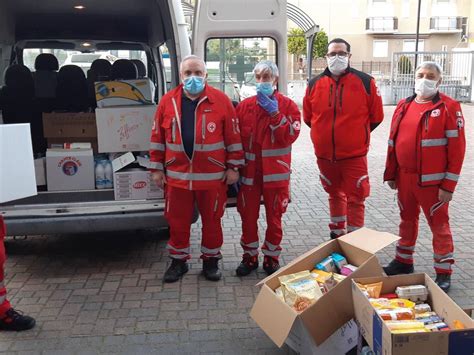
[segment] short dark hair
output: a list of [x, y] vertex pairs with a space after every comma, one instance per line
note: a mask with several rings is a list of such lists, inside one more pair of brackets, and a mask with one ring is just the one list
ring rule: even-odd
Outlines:
[[328, 44], [328, 46], [327, 51], [328, 49], [330, 44], [335, 43], [344, 43], [346, 45], [347, 51], [349, 54], [351, 51], [351, 47], [349, 43], [343, 39], [341, 38], [334, 38], [336, 39], [332, 39]]

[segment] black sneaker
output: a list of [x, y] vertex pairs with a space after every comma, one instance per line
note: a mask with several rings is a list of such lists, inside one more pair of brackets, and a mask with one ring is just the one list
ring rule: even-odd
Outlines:
[[383, 268], [385, 273], [389, 276], [393, 275], [406, 274], [410, 274], [414, 272], [414, 268], [413, 264], [409, 264], [403, 263], [395, 259], [393, 259], [389, 264], [388, 266], [384, 267]]
[[219, 269], [218, 264], [218, 258], [208, 258], [207, 260], [203, 260], [203, 272], [204, 276], [207, 280], [214, 281], [218, 281], [221, 279], [222, 275]]
[[252, 271], [258, 268], [258, 257], [256, 256], [252, 256], [244, 255], [242, 261], [236, 270], [236, 274], [239, 276], [245, 276], [249, 275]]
[[451, 285], [451, 275], [449, 274], [440, 273], [438, 274], [437, 274], [435, 282], [443, 291], [447, 292], [449, 289]]
[[266, 272], [269, 276], [270, 275], [277, 271], [280, 267], [278, 260], [268, 256], [265, 256], [264, 259], [263, 268]]
[[187, 273], [189, 269], [187, 264], [185, 260], [176, 259], [172, 259], [171, 265], [169, 267], [166, 271], [163, 278], [164, 282], [169, 283], [171, 283], [179, 281], [182, 276], [186, 273]]
[[0, 319], [0, 330], [15, 331], [19, 331], [28, 330], [34, 327], [36, 323], [35, 319], [31, 317], [24, 315], [20, 312], [11, 308], [5, 313], [5, 317]]
[[336, 239], [340, 237], [340, 235], [339, 235], [334, 232], [330, 232], [330, 239], [332, 240]]

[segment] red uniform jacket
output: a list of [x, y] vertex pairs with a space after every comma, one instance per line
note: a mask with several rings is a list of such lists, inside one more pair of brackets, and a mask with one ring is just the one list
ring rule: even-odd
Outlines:
[[[464, 120], [460, 105], [458, 102], [439, 92], [432, 100], [432, 106], [425, 110], [421, 117], [417, 132], [417, 148], [413, 153], [416, 157], [417, 165], [417, 172], [419, 176], [419, 185], [424, 186], [440, 185], [440, 188], [453, 193], [460, 174], [465, 153], [465, 145]], [[400, 101], [393, 115], [389, 139], [384, 181], [395, 180], [398, 167], [395, 150], [397, 136], [403, 134], [399, 129], [400, 123], [403, 119], [408, 106], [417, 95]]]
[[184, 88], [180, 85], [163, 96], [157, 110], [152, 131], [150, 152], [151, 170], [162, 170], [166, 172], [167, 182], [170, 186], [192, 190], [212, 189], [221, 186], [226, 168], [241, 167], [245, 163], [238, 123], [232, 103], [226, 95], [213, 87], [206, 85], [196, 109], [195, 114], [194, 152], [191, 160], [186, 154], [182, 142], [180, 124], [181, 126], [181, 100]]
[[300, 112], [296, 104], [290, 99], [275, 91], [275, 97], [278, 101], [279, 110], [279, 114], [274, 117], [270, 117], [270, 115], [257, 104], [257, 97], [255, 96], [246, 99], [237, 106], [237, 114], [240, 124], [240, 128], [245, 155], [246, 166], [241, 170], [241, 182], [246, 185], [253, 185], [257, 168], [256, 163], [257, 159], [261, 158], [262, 170], [264, 187], [283, 187], [289, 185], [291, 169], [291, 145], [297, 138], [299, 134], [301, 126]]
[[370, 124], [382, 122], [383, 118], [382, 101], [374, 80], [371, 76], [349, 67], [336, 83], [328, 69], [310, 81], [303, 102], [303, 112], [305, 124], [311, 127], [311, 134], [316, 156], [319, 158], [334, 161], [363, 156], [367, 154], [370, 141]]

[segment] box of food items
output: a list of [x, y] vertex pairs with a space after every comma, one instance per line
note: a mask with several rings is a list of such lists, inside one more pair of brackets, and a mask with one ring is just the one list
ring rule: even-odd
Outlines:
[[251, 316], [277, 346], [282, 346], [288, 337], [296, 321], [300, 319], [306, 330], [318, 347], [325, 341], [334, 333], [354, 317], [354, 308], [351, 299], [351, 278], [358, 277], [380, 276], [384, 273], [374, 253], [400, 239], [396, 236], [388, 233], [362, 228], [343, 237], [324, 243], [299, 257], [259, 283], [262, 287], [251, 311]]
[[414, 274], [387, 277], [355, 278], [352, 282], [352, 294], [355, 311], [355, 317], [359, 325], [359, 330], [375, 354], [436, 354], [440, 355], [457, 354], [472, 354], [474, 350], [474, 322], [427, 274]]

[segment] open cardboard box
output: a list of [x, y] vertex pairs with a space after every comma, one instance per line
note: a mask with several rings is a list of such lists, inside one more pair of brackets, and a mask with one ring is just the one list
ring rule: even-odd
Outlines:
[[[374, 254], [400, 238], [388, 233], [363, 228], [335, 240], [329, 241], [307, 252], [259, 283], [262, 287], [251, 311], [251, 316], [277, 346], [281, 347], [287, 338], [296, 320], [301, 320], [316, 344], [320, 345], [336, 331], [354, 317], [354, 308], [351, 299], [351, 279], [357, 277], [381, 276], [384, 272]], [[319, 299], [304, 311], [299, 313], [282, 301], [274, 291], [280, 284], [278, 277], [306, 270], [313, 270], [315, 265], [334, 252], [340, 253], [346, 257], [348, 263], [358, 266], [357, 270]]]
[[[359, 330], [364, 337], [375, 354], [394, 355], [404, 354], [470, 355], [474, 354], [474, 321], [442, 290], [436, 284], [427, 274], [411, 274], [386, 277], [354, 278], [352, 282], [352, 294], [356, 319], [359, 325]], [[383, 281], [382, 294], [395, 292], [396, 287], [421, 284], [426, 286], [429, 292], [429, 298], [427, 302], [431, 305], [433, 311], [437, 313], [451, 329], [454, 329], [454, 319], [462, 322], [467, 329], [421, 333], [392, 334], [382, 319], [371, 305], [368, 298], [362, 293], [355, 283], [367, 284]]]

